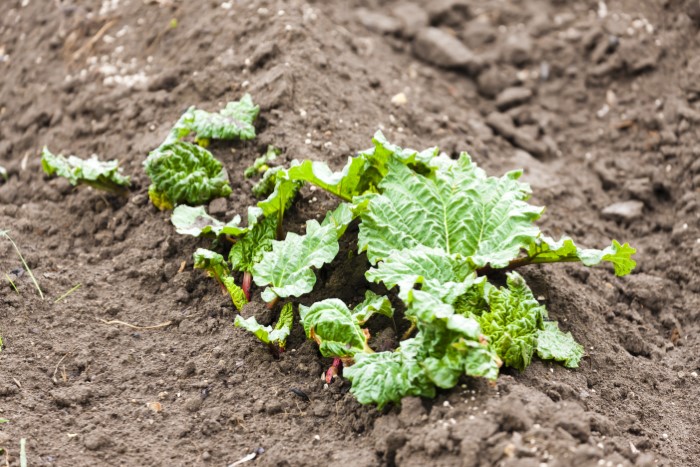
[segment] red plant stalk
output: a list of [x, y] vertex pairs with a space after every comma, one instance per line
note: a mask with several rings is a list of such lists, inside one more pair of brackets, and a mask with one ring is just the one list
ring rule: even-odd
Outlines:
[[243, 276], [242, 285], [242, 289], [244, 293], [247, 300], [248, 301], [250, 301], [250, 291], [253, 277], [251, 272], [247, 271], [245, 271]]
[[326, 383], [330, 384], [333, 380], [339, 373], [342, 368], [342, 362], [339, 357], [335, 357], [332, 366], [327, 370], [326, 375]]

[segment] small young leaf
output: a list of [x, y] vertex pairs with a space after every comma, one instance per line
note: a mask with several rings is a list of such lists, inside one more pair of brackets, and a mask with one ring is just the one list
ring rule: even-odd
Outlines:
[[546, 360], [554, 360], [562, 362], [567, 368], [575, 368], [579, 366], [580, 360], [584, 354], [584, 350], [583, 346], [576, 342], [570, 332], [564, 333], [560, 330], [556, 322], [548, 321], [544, 321], [544, 329], [539, 331], [537, 335], [537, 353], [540, 358]]
[[240, 315], [235, 318], [234, 326], [243, 328], [251, 332], [261, 341], [266, 344], [275, 344], [284, 349], [293, 324], [293, 307], [292, 303], [288, 303], [283, 306], [277, 323], [274, 329], [270, 326], [264, 326], [257, 323], [256, 318], [252, 316], [247, 319], [243, 319]]
[[144, 163], [145, 169], [152, 182], [149, 188], [149, 195], [154, 204], [161, 210], [169, 208], [178, 204], [201, 205], [217, 197], [227, 197], [231, 192], [227, 172], [220, 162], [207, 150], [197, 145], [185, 142], [176, 142], [161, 146], [150, 154]]
[[193, 255], [195, 269], [203, 269], [218, 281], [223, 284], [223, 279], [230, 275], [230, 270], [222, 255], [213, 251], [201, 248], [198, 248]]
[[293, 164], [288, 170], [288, 176], [290, 180], [294, 180], [308, 182], [321, 188], [337, 196], [346, 201], [351, 201], [354, 196], [361, 194], [360, 185], [365, 168], [365, 161], [362, 157], [349, 158], [345, 167], [339, 172], [333, 172], [326, 163], [307, 160], [301, 163]]
[[276, 297], [300, 296], [311, 291], [316, 281], [316, 277], [311, 267], [318, 268], [332, 261], [338, 253], [339, 247], [335, 225], [328, 225], [323, 227], [314, 220], [309, 220], [306, 225], [306, 234], [302, 236], [290, 232], [284, 241], [272, 241], [272, 250], [264, 253], [262, 260], [254, 265], [253, 269], [254, 281], [259, 287], [269, 285], [262, 294], [262, 298], [266, 301], [271, 301]]
[[605, 261], [612, 263], [617, 276], [629, 275], [637, 263], [630, 257], [637, 251], [627, 243], [623, 245], [613, 239], [612, 245], [602, 250], [578, 248], [570, 237], [564, 237], [558, 241], [546, 236], [541, 236], [532, 241], [528, 249], [528, 256], [532, 263], [578, 261], [587, 266], [593, 266]]
[[62, 155], [53, 155], [46, 146], [42, 152], [42, 167], [48, 175], [57, 175], [66, 178], [72, 185], [85, 184], [97, 189], [120, 195], [126, 194], [130, 185], [130, 177], [122, 176], [117, 160], [107, 161], [101, 161], [95, 156], [85, 160], [72, 156], [66, 158]]
[[236, 237], [244, 234], [249, 230], [240, 226], [241, 218], [237, 215], [230, 221], [226, 223], [220, 221], [207, 214], [205, 208], [201, 206], [193, 207], [186, 205], [181, 205], [174, 208], [171, 218], [171, 221], [179, 234], [190, 235], [197, 237], [212, 234], [217, 237], [223, 235], [227, 235]]
[[235, 279], [231, 276], [227, 276], [222, 279], [223, 284], [228, 292], [236, 309], [240, 312], [243, 308], [248, 302], [248, 301], [242, 288], [235, 283]]
[[374, 314], [380, 314], [390, 318], [393, 317], [394, 310], [388, 298], [384, 296], [380, 296], [369, 290], [365, 291], [365, 300], [353, 308], [352, 315], [358, 324], [363, 324]]
[[262, 260], [264, 254], [272, 249], [272, 242], [275, 238], [277, 222], [276, 217], [264, 218], [255, 221], [246, 234], [241, 237], [232, 247], [229, 254], [229, 260], [234, 270], [245, 272], [252, 272], [254, 265]]
[[269, 145], [265, 154], [255, 160], [252, 166], [248, 167], [244, 172], [245, 178], [251, 178], [256, 175], [266, 173], [269, 169], [269, 164], [274, 161], [281, 154], [281, 150], [271, 145]]
[[359, 352], [372, 353], [367, 343], [368, 336], [361, 328], [353, 314], [341, 300], [335, 299], [328, 299], [315, 303], [309, 307], [299, 305], [299, 312], [302, 324], [308, 338], [316, 341], [322, 355], [329, 357], [351, 357]]
[[215, 139], [228, 140], [232, 139], [249, 140], [255, 138], [256, 134], [253, 124], [259, 113], [259, 107], [253, 104], [250, 94], [245, 94], [240, 101], [229, 102], [225, 108], [216, 113], [212, 113], [191, 107], [180, 118], [171, 132], [165, 143], [168, 143], [179, 140], [194, 132], [197, 140], [204, 140]]
[[332, 211], [329, 211], [321, 224], [323, 228], [328, 225], [333, 225], [336, 231], [336, 234], [339, 239], [342, 236], [349, 225], [355, 217], [351, 203], [341, 203], [337, 208]]

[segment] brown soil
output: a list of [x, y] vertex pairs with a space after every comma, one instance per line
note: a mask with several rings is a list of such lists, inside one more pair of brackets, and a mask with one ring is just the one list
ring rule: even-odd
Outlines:
[[[700, 385], [700, 275], [700, 167], [699, 2], [674, 0], [594, 2], [532, 1], [320, 2], [252, 0], [248, 2], [4, 0], [0, 26], [0, 162], [9, 170], [9, 181], [0, 184], [0, 228], [9, 228], [48, 298], [41, 301], [8, 241], [0, 241], [0, 333], [5, 341], [0, 357], [0, 419], [0, 443], [11, 465], [19, 465], [19, 440], [26, 437], [29, 465], [227, 465], [262, 447], [255, 465], [443, 465], [488, 466], [700, 465]], [[639, 266], [633, 276], [617, 279], [609, 271], [564, 264], [523, 271], [550, 311], [586, 348], [589, 354], [578, 371], [538, 361], [522, 374], [506, 370], [494, 388], [472, 379], [432, 400], [409, 399], [383, 412], [356, 403], [341, 380], [325, 389], [319, 375], [328, 364], [296, 325], [287, 351], [278, 361], [251, 336], [232, 326], [233, 310], [212, 281], [192, 269], [191, 253], [204, 242], [175, 234], [168, 216], [150, 206], [142, 162], [185, 108], [193, 103], [211, 110], [248, 90], [262, 107], [257, 140], [213, 148], [230, 172], [235, 193], [227, 200], [227, 219], [254, 201], [241, 171], [270, 143], [285, 149], [285, 158], [315, 158], [339, 168], [349, 154], [369, 146], [371, 135], [380, 127], [392, 142], [418, 148], [438, 145], [449, 154], [465, 149], [492, 174], [524, 166], [537, 203], [549, 206], [541, 226], [555, 237], [566, 232], [590, 247], [603, 245], [614, 237], [637, 246]], [[134, 183], [128, 202], [42, 176], [38, 154], [45, 143], [55, 151], [119, 159]], [[353, 301], [367, 286], [362, 276], [366, 264], [361, 257], [351, 264], [340, 260], [319, 272], [318, 289], [302, 303], [333, 296]], [[334, 200], [305, 190], [289, 221], [294, 229], [331, 206]], [[139, 330], [104, 322], [112, 319], [145, 326], [171, 322], [158, 330]], [[470, 47], [461, 53], [438, 32], [424, 30], [428, 23]], [[633, 200], [618, 214], [602, 213], [607, 206]], [[403, 91], [407, 104], [393, 105], [392, 97]], [[5, 272], [15, 279], [19, 295], [5, 282]], [[79, 283], [81, 287], [58, 303], [54, 300]], [[293, 387], [309, 395], [307, 402], [290, 391]], [[160, 402], [160, 413], [148, 406]]]

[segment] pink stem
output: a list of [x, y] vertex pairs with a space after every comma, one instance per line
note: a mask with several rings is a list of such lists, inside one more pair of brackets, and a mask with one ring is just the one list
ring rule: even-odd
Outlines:
[[253, 277], [251, 272], [247, 271], [245, 271], [243, 276], [242, 287], [242, 288], [247, 300], [250, 301], [250, 291]]
[[334, 377], [338, 375], [342, 367], [342, 362], [340, 358], [336, 357], [335, 356], [332, 366], [327, 370], [326, 375], [326, 383], [330, 384]]

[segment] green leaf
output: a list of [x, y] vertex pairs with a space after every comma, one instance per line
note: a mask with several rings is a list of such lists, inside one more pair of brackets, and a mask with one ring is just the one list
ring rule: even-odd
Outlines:
[[458, 254], [470, 260], [476, 268], [489, 264], [494, 267], [506, 267], [540, 232], [533, 224], [543, 210], [525, 203], [529, 195], [529, 187], [517, 181], [520, 172], [511, 172], [500, 178], [487, 177], [464, 153], [459, 160], [444, 164], [432, 174], [420, 175], [392, 157], [388, 163], [388, 173], [379, 186], [381, 194], [368, 195], [369, 201], [367, 208], [362, 214], [358, 244], [360, 251], [366, 251], [371, 264], [388, 257], [393, 251], [410, 250], [421, 245], [442, 250], [449, 254]]
[[260, 287], [269, 285], [262, 294], [262, 298], [266, 301], [272, 301], [276, 296], [280, 297], [299, 296], [311, 291], [316, 281], [316, 277], [312, 267], [319, 268], [333, 260], [338, 253], [339, 247], [335, 226], [330, 224], [322, 227], [316, 220], [309, 220], [306, 225], [306, 234], [301, 236], [290, 231], [284, 241], [272, 241], [272, 250], [264, 253], [262, 260], [254, 265], [253, 269], [254, 281]]
[[372, 141], [374, 148], [363, 151], [357, 156], [367, 159], [367, 170], [364, 176], [365, 180], [363, 185], [370, 186], [376, 186], [381, 179], [386, 176], [390, 169], [388, 164], [390, 160], [395, 160], [411, 168], [419, 173], [426, 174], [431, 173], [435, 170], [436, 161], [439, 157], [439, 151], [437, 147], [433, 147], [419, 152], [415, 150], [402, 148], [388, 141], [381, 131], [377, 131], [373, 137]]
[[475, 309], [471, 310], [471, 315], [476, 317], [484, 334], [488, 337], [490, 345], [506, 365], [522, 371], [531, 363], [533, 354], [537, 346], [538, 334], [543, 326], [543, 320], [546, 315], [545, 308], [537, 302], [522, 276], [512, 271], [507, 278], [507, 287], [499, 288], [487, 284], [485, 291], [485, 296], [489, 309], [484, 311]]
[[360, 403], [365, 404], [375, 403], [380, 411], [387, 404], [392, 402], [397, 403], [404, 397], [409, 396], [435, 397], [435, 386], [426, 377], [417, 359], [411, 357], [400, 351], [384, 352], [370, 354], [360, 353], [355, 354], [355, 365], [344, 368], [343, 375], [351, 381], [352, 385], [350, 391]]
[[303, 182], [289, 180], [284, 170], [275, 171], [275, 185], [271, 194], [264, 200], [256, 203], [266, 217], [276, 217], [278, 220], [278, 225], [281, 225], [284, 213], [292, 204]]
[[273, 167], [266, 171], [265, 171], [263, 176], [252, 188], [253, 195], [257, 198], [268, 197], [274, 190], [276, 186], [278, 173], [286, 174], [286, 170], [281, 167]]
[[380, 296], [369, 290], [365, 291], [365, 299], [353, 309], [352, 315], [358, 324], [363, 324], [374, 314], [380, 314], [390, 318], [393, 317], [394, 310], [389, 299], [384, 296]]
[[149, 195], [156, 206], [161, 210], [179, 204], [200, 205], [208, 202], [214, 198], [228, 196], [231, 192], [227, 172], [220, 162], [207, 150], [197, 145], [185, 142], [176, 142], [161, 146], [150, 154], [144, 163], [146, 172], [151, 179], [152, 183], [149, 189]]
[[[126, 194], [130, 185], [130, 178], [122, 175], [117, 160], [101, 161], [95, 156], [85, 160], [71, 155], [67, 158], [62, 155], [55, 155], [50, 152], [47, 147], [43, 147], [41, 163], [44, 171], [50, 176], [55, 174], [65, 178], [74, 186], [81, 184], [85, 184], [97, 189], [120, 195]], [[6, 180], [6, 171], [3, 176]]]
[[580, 361], [584, 354], [584, 348], [573, 337], [570, 332], [564, 333], [560, 330], [556, 322], [548, 321], [544, 321], [544, 328], [538, 332], [537, 339], [537, 353], [540, 358], [546, 360], [554, 360], [562, 362], [567, 368], [575, 368], [579, 366]]
[[229, 102], [225, 108], [216, 113], [212, 113], [191, 107], [182, 115], [164, 143], [169, 143], [180, 140], [192, 133], [196, 134], [196, 139], [201, 140], [217, 139], [226, 140], [234, 139], [247, 140], [253, 139], [256, 135], [255, 128], [253, 124], [259, 113], [259, 107], [253, 104], [250, 94], [245, 94], [240, 101]]
[[247, 233], [240, 238], [232, 247], [229, 254], [229, 260], [234, 270], [245, 272], [252, 272], [254, 265], [262, 260], [264, 254], [272, 249], [272, 243], [276, 234], [277, 220], [274, 218], [263, 218], [252, 225]]
[[365, 275], [367, 280], [378, 283], [382, 282], [389, 289], [398, 285], [402, 296], [417, 284], [422, 284], [422, 290], [430, 292], [442, 298], [445, 302], [450, 303], [459, 296], [465, 293], [474, 278], [473, 269], [469, 263], [458, 255], [452, 255], [439, 248], [431, 248], [420, 245], [412, 249], [392, 252], [388, 257], [378, 263], [377, 268], [371, 268]]
[[637, 263], [630, 257], [637, 251], [627, 243], [622, 245], [614, 239], [610, 246], [602, 250], [578, 248], [570, 237], [564, 237], [558, 241], [546, 236], [541, 236], [533, 240], [528, 249], [528, 256], [531, 263], [542, 263], [557, 262], [578, 261], [587, 266], [593, 266], [605, 261], [612, 263], [617, 276], [623, 276], [632, 272]]
[[333, 172], [326, 163], [307, 160], [300, 163], [293, 164], [288, 170], [288, 176], [290, 180], [294, 180], [308, 182], [325, 190], [337, 196], [346, 201], [351, 201], [354, 196], [361, 194], [361, 190], [360, 185], [365, 168], [365, 161], [362, 157], [349, 158], [345, 167], [339, 172]]
[[222, 284], [224, 284], [223, 280], [230, 275], [230, 269], [223, 256], [220, 254], [213, 251], [201, 248], [198, 248], [193, 255], [194, 263], [194, 268], [204, 270]]
[[270, 326], [264, 326], [259, 324], [253, 316], [247, 319], [243, 319], [240, 315], [235, 318], [234, 326], [243, 328], [254, 334], [259, 340], [266, 344], [275, 344], [284, 349], [293, 324], [293, 307], [292, 303], [288, 303], [283, 306], [277, 323], [274, 329]]
[[266, 153], [255, 160], [252, 166], [248, 167], [244, 172], [245, 178], [252, 178], [253, 176], [266, 173], [269, 169], [269, 164], [274, 161], [281, 154], [281, 150], [271, 145], [268, 145]]
[[223, 235], [236, 236], [240, 236], [246, 233], [248, 229], [239, 226], [241, 221], [240, 216], [236, 215], [231, 221], [224, 223], [207, 214], [205, 208], [201, 206], [195, 207], [184, 205], [176, 206], [170, 219], [179, 234], [186, 235], [191, 235], [197, 237], [212, 234], [217, 237]]
[[302, 324], [308, 338], [316, 341], [323, 356], [331, 357], [351, 357], [359, 352], [372, 353], [367, 343], [368, 336], [360, 326], [353, 314], [341, 300], [335, 299], [328, 299], [309, 306], [299, 305], [299, 312]]
[[327, 213], [321, 225], [324, 227], [332, 224], [336, 231], [337, 238], [340, 238], [344, 233], [349, 225], [355, 217], [355, 213], [353, 211], [353, 206], [349, 203], [341, 203], [337, 208]]
[[223, 277], [222, 281], [224, 286], [228, 292], [236, 309], [240, 312], [243, 308], [248, 302], [248, 301], [242, 288], [235, 283], [235, 279], [230, 276], [226, 276], [228, 277]]

